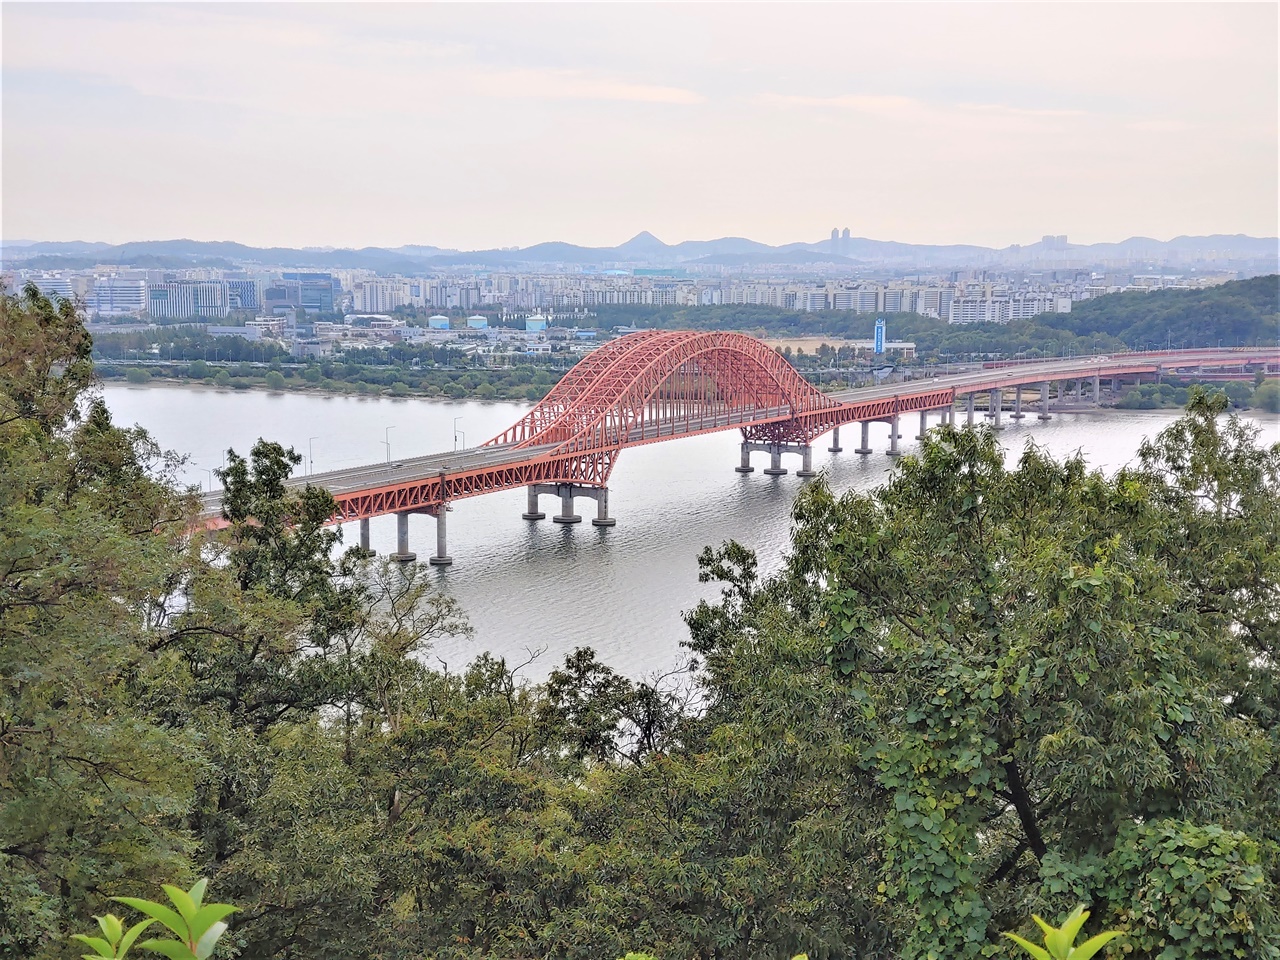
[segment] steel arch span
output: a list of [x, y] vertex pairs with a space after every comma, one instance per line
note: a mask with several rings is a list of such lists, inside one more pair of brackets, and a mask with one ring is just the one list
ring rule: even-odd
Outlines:
[[[704, 432], [754, 424], [757, 431], [767, 423], [779, 439], [806, 441], [821, 432], [820, 422], [837, 417], [841, 405], [813, 387], [778, 352], [752, 337], [737, 333], [643, 331], [615, 340], [584, 358], [532, 411], [485, 446], [550, 447], [556, 455], [574, 454], [589, 457], [631, 446]], [[607, 468], [597, 482], [607, 479]]]

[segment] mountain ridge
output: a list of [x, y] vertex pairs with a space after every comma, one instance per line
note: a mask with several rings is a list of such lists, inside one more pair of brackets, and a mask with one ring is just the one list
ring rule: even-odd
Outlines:
[[130, 241], [119, 245], [93, 241], [21, 241], [0, 243], [0, 260], [13, 264], [37, 258], [42, 264], [75, 263], [126, 265], [141, 262], [187, 261], [194, 265], [217, 260], [269, 266], [364, 269], [410, 273], [434, 267], [512, 267], [529, 264], [559, 264], [579, 266], [665, 265], [792, 265], [828, 263], [834, 266], [946, 266], [1031, 263], [1047, 261], [1169, 260], [1199, 256], [1203, 259], [1277, 259], [1280, 240], [1270, 237], [1259, 238], [1241, 234], [1181, 235], [1165, 241], [1138, 235], [1114, 242], [1073, 244], [1047, 237], [1034, 243], [995, 248], [969, 244], [922, 244], [858, 237], [771, 245], [738, 236], [669, 244], [644, 230], [615, 247], [590, 247], [563, 241], [546, 241], [522, 248], [464, 251], [419, 244], [394, 247], [329, 248], [257, 247], [233, 241], [202, 241], [187, 239]]

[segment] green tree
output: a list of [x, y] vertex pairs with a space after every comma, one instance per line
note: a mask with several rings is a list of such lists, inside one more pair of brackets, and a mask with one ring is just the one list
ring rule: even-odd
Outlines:
[[129, 383], [138, 385], [148, 383], [152, 377], [148, 370], [141, 368], [129, 368], [126, 373], [126, 378]]
[[[1154, 939], [1176, 937], [1185, 918], [1125, 912], [1127, 899], [1105, 891], [1143, 889], [1158, 872], [1149, 859], [1125, 856], [1122, 840], [1130, 824], [1166, 820], [1236, 829], [1242, 840], [1275, 849], [1275, 687], [1276, 587], [1280, 576], [1280, 446], [1258, 447], [1256, 433], [1236, 419], [1218, 423], [1226, 398], [1194, 394], [1188, 416], [1144, 448], [1140, 465], [1110, 478], [1088, 470], [1078, 457], [1059, 464], [1031, 445], [1011, 470], [990, 433], [942, 429], [928, 438], [881, 491], [835, 496], [819, 482], [798, 498], [793, 554], [784, 573], [758, 590], [741, 591], [694, 617], [694, 642], [715, 670], [750, 643], [772, 636], [757, 625], [765, 617], [782, 618], [787, 633], [821, 638], [848, 697], [847, 737], [858, 752], [858, 768], [875, 782], [868, 801], [884, 873], [865, 894], [885, 911], [902, 956], [978, 956], [995, 930], [1019, 927], [1028, 905], [1052, 913], [1082, 899], [1109, 903], [1096, 919]], [[1280, 936], [1273, 908], [1276, 878], [1273, 867], [1247, 875], [1252, 897], [1239, 899], [1249, 949], [1260, 950]]]
[[1280, 413], [1280, 380], [1271, 379], [1262, 381], [1255, 390], [1252, 398], [1251, 405], [1259, 409], [1273, 413]]
[[265, 381], [267, 387], [273, 390], [283, 390], [285, 386], [285, 379], [282, 373], [275, 370], [271, 370], [266, 374]]
[[170, 597], [189, 504], [173, 491], [173, 466], [141, 431], [119, 430], [91, 392], [90, 341], [69, 303], [55, 305], [30, 286], [19, 297], [0, 292], [0, 953], [33, 958], [60, 955], [70, 930], [83, 925], [105, 897], [160, 873], [177, 877], [189, 870], [187, 839], [178, 825], [190, 802], [190, 745], [181, 731], [166, 730], [138, 706], [131, 680], [153, 667], [148, 631]]

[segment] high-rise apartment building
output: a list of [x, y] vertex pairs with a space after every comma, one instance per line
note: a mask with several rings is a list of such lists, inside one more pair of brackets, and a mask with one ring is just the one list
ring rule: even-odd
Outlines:
[[148, 311], [154, 319], [191, 319], [199, 317], [225, 317], [230, 311], [227, 281], [174, 281], [150, 285], [148, 293]]

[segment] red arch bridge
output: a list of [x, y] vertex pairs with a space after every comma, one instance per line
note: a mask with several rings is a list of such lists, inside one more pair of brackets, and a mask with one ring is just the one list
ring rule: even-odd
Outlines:
[[[481, 446], [384, 464], [332, 471], [290, 481], [291, 486], [314, 484], [330, 490], [338, 505], [332, 523], [360, 521], [361, 547], [369, 548], [369, 519], [390, 513], [398, 517], [398, 559], [414, 560], [408, 541], [408, 516], [420, 512], [436, 518], [437, 550], [430, 563], [448, 565], [446, 521], [450, 501], [521, 487], [528, 488], [527, 520], [541, 520], [540, 495], [559, 496], [561, 508], [553, 521], [576, 524], [575, 497], [596, 500], [595, 525], [609, 526], [608, 481], [622, 449], [717, 431], [742, 431], [740, 473], [752, 472], [751, 453], [769, 455], [768, 475], [786, 474], [780, 458], [793, 453], [802, 459], [797, 476], [812, 477], [811, 448], [817, 438], [831, 433], [830, 451], [840, 452], [839, 428], [856, 422], [862, 426], [858, 454], [869, 454], [869, 423], [879, 421], [891, 423], [889, 456], [899, 455], [900, 417], [918, 413], [921, 436], [931, 414], [954, 424], [958, 413], [972, 423], [978, 410], [998, 429], [1006, 410], [1013, 419], [1025, 416], [1024, 404], [1041, 419], [1048, 419], [1054, 385], [1058, 400], [1097, 404], [1106, 379], [1114, 392], [1119, 379], [1151, 378], [1178, 371], [1235, 368], [1247, 377], [1249, 368], [1280, 364], [1280, 351], [1274, 348], [1173, 351], [990, 365], [977, 371], [823, 394], [798, 374], [783, 356], [757, 339], [737, 333], [641, 331], [604, 344], [573, 367], [546, 397], [509, 429]], [[202, 516], [208, 527], [224, 526], [220, 490], [203, 497]]]

